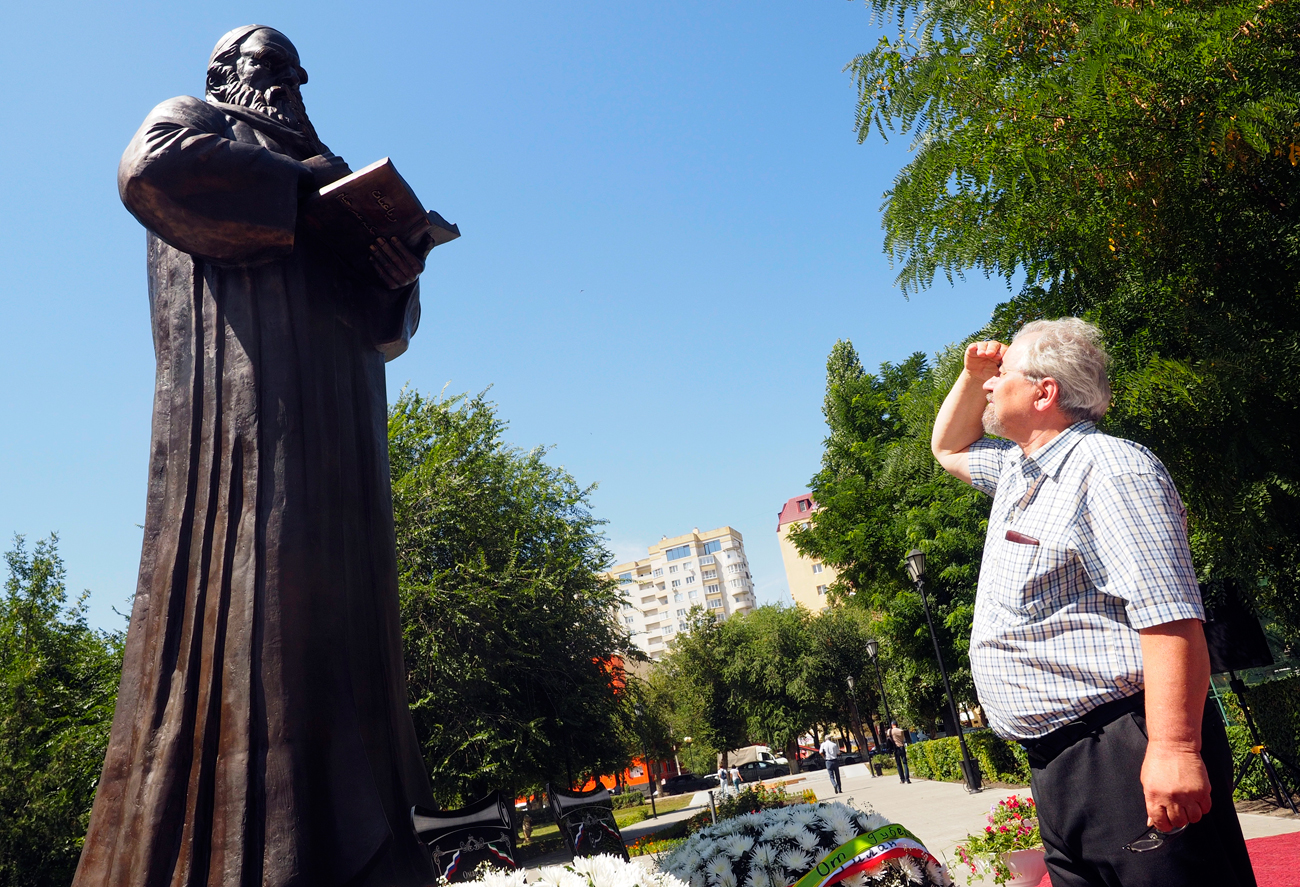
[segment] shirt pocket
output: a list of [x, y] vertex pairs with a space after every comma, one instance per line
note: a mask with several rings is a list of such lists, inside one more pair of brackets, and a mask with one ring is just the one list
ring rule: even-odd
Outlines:
[[996, 582], [992, 590], [996, 602], [1006, 611], [1024, 621], [1038, 621], [1045, 618], [1061, 606], [1064, 595], [1071, 583], [1072, 571], [1078, 569], [1078, 562], [1073, 552], [1062, 542], [1041, 537], [1037, 545], [1015, 542], [1003, 538], [999, 540], [993, 556], [997, 559]]

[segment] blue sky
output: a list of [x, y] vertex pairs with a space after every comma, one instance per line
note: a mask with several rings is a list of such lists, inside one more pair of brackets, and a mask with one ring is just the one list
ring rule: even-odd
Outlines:
[[744, 533], [760, 602], [789, 601], [775, 536], [776, 513], [816, 472], [825, 430], [820, 413], [826, 355], [837, 338], [851, 338], [868, 367], [943, 347], [982, 326], [1007, 288], [978, 277], [904, 299], [881, 247], [880, 199], [907, 158], [907, 139], [855, 141], [855, 86], [843, 66], [880, 39], [864, 4], [843, 1], [618, 3], [426, 3], [27, 3], [6, 12], [10, 44], [0, 63], [6, 88], [0, 259], [0, 535], [59, 533], [71, 590], [91, 589], [91, 620], [103, 627], [121, 625], [112, 609], [128, 610], [139, 559], [153, 376], [142, 230], [117, 201], [115, 171], [121, 152], [151, 106], [177, 94], [201, 95], [206, 60], [217, 37], [233, 26], [256, 22], [280, 28], [294, 40], [311, 78], [303, 93], [318, 132], [354, 169], [388, 155], [429, 206], [460, 225], [464, 237], [435, 251], [423, 280], [423, 323], [409, 353], [387, 367], [390, 399], [407, 383], [425, 393], [490, 391], [519, 446], [543, 445], [583, 483], [600, 483], [592, 502], [618, 558], [635, 557], [662, 536], [730, 524]]

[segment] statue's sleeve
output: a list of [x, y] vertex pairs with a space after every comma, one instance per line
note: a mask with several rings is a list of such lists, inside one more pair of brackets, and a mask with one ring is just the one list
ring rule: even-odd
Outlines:
[[125, 206], [141, 223], [179, 250], [225, 264], [255, 264], [286, 255], [293, 250], [302, 164], [258, 145], [235, 142], [225, 116], [208, 104], [189, 96], [164, 101], [149, 114], [123, 155], [118, 172], [119, 193]]

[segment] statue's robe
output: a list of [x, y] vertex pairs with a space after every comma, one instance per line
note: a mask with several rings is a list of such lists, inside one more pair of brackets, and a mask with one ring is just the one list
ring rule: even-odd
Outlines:
[[148, 279], [157, 368], [143, 553], [111, 739], [75, 884], [79, 887], [410, 885], [434, 883], [434, 871], [410, 824], [409, 809], [433, 803], [407, 703], [401, 648], [386, 429], [385, 358], [400, 354], [419, 317], [416, 285], [394, 292], [352, 281], [299, 224], [301, 161], [321, 147], [257, 114], [184, 97], [165, 102], [150, 114], [123, 156], [118, 183], [124, 204], [148, 230]]

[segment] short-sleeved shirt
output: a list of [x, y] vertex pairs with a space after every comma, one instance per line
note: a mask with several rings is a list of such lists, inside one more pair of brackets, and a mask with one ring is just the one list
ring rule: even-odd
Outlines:
[[837, 760], [839, 753], [839, 748], [835, 741], [827, 739], [821, 744], [820, 749], [824, 759], [828, 762]]
[[969, 657], [981, 703], [995, 731], [1008, 738], [1027, 739], [1043, 736], [1105, 702], [1131, 695], [1144, 688], [1139, 629], [1190, 618], [1204, 620], [1204, 611], [1187, 541], [1185, 508], [1166, 469], [1146, 447], [1097, 432], [1090, 421], [1074, 424], [1029, 457], [1009, 441], [987, 438], [975, 443], [968, 452], [972, 486], [994, 497], [980, 573]]

